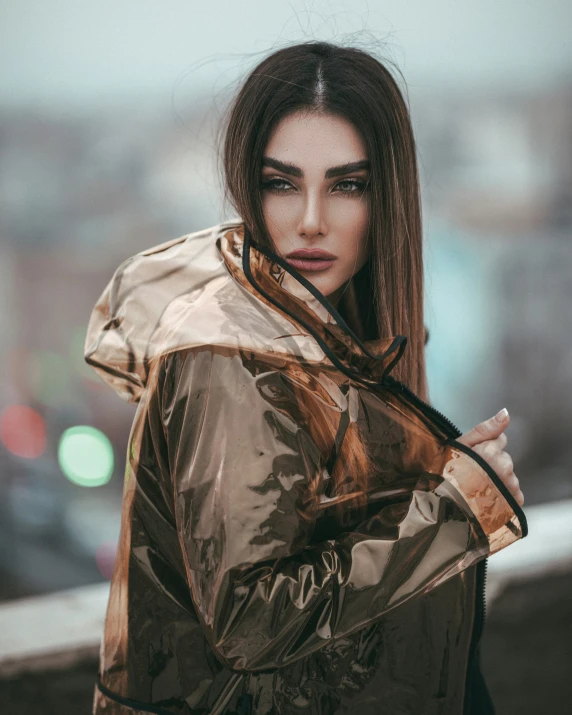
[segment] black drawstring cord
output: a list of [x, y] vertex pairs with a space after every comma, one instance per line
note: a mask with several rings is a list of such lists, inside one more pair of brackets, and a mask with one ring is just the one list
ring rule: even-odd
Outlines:
[[[252, 286], [270, 302], [275, 305], [301, 325], [313, 336], [332, 363], [342, 372], [355, 381], [368, 386], [381, 385], [385, 384], [386, 377], [403, 355], [408, 340], [407, 336], [397, 334], [385, 353], [380, 356], [374, 355], [368, 351], [366, 347], [350, 328], [342, 317], [326, 297], [282, 258], [273, 252], [256, 244], [251, 239], [247, 228], [245, 226], [242, 260], [243, 271]], [[318, 333], [304, 320], [291, 312], [265, 291], [256, 281], [251, 271], [250, 264], [250, 248], [251, 244], [261, 253], [282, 267], [304, 286], [333, 316], [338, 324], [358, 345], [363, 352], [371, 359], [381, 361], [396, 351], [396, 355], [384, 371], [380, 381], [372, 381], [366, 380], [358, 373], [345, 366]]]

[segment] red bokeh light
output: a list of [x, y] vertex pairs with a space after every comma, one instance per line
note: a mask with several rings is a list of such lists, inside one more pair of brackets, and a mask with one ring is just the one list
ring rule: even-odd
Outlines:
[[0, 417], [0, 439], [6, 448], [14, 455], [26, 458], [39, 458], [46, 448], [46, 424], [44, 418], [33, 408], [23, 405], [9, 405], [2, 413]]

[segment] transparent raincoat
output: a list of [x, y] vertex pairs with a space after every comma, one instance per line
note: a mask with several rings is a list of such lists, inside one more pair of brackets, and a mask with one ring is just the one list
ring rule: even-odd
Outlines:
[[[527, 535], [526, 516], [491, 467], [475, 451], [455, 441], [461, 431], [389, 374], [407, 346], [403, 335], [362, 343], [327, 299], [275, 253], [256, 245], [238, 219], [180, 237], [130, 257], [119, 266], [94, 308], [87, 329], [84, 358], [122, 398], [137, 405], [127, 449], [120, 541], [112, 579], [92, 715], [146, 713], [287, 715], [347, 713], [369, 715], [474, 715], [494, 712], [479, 666], [479, 646], [484, 620], [485, 559]], [[368, 488], [357, 488], [356, 469], [367, 469]]]

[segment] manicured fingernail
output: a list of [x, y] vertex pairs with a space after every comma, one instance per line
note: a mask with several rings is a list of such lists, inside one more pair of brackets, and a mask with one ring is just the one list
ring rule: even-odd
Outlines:
[[504, 408], [498, 412], [495, 416], [496, 420], [499, 422], [503, 422], [506, 418], [508, 416], [508, 412], [506, 408]]

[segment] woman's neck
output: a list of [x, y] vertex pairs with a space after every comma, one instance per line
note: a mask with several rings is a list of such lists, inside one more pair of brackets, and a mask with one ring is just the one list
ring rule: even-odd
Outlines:
[[348, 283], [347, 282], [343, 284], [333, 292], [325, 297], [334, 305], [337, 309], [342, 295], [348, 287]]

